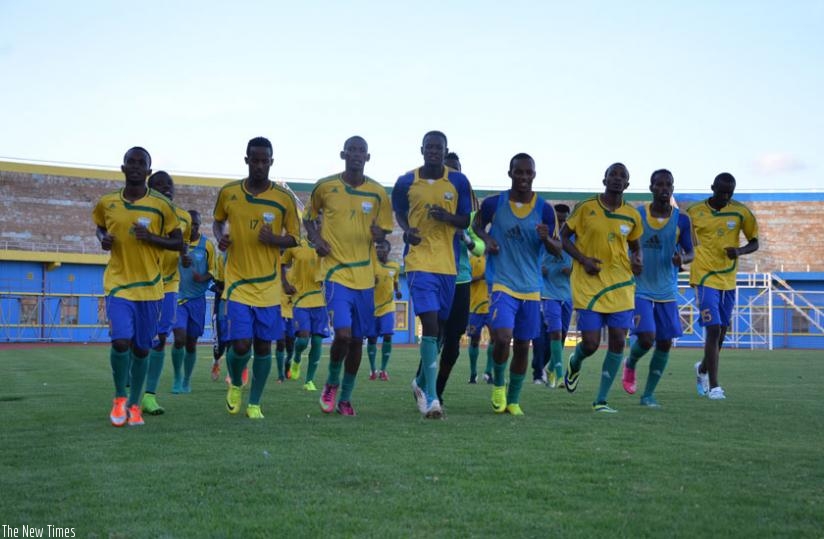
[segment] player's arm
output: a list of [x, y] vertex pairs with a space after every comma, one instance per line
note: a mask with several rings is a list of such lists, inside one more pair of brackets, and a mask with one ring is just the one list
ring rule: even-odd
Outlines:
[[581, 252], [571, 238], [575, 233], [574, 229], [569, 226], [568, 221], [561, 230], [561, 241], [563, 249], [576, 261], [580, 263], [588, 275], [597, 275], [601, 270], [601, 260], [593, 257], [588, 257]]
[[304, 218], [304, 226], [307, 232], [307, 237], [310, 243], [313, 245], [318, 256], [323, 257], [331, 253], [331, 248], [327, 242], [322, 238], [321, 231], [321, 227], [318, 219], [314, 219]]
[[759, 246], [758, 238], [753, 238], [748, 241], [748, 243], [742, 247], [730, 247], [724, 248], [729, 259], [735, 259], [741, 256], [745, 255], [750, 254], [758, 250]]
[[481, 207], [475, 214], [472, 224], [472, 228], [475, 234], [483, 240], [486, 246], [486, 252], [493, 255], [498, 253], [500, 248], [496, 240], [487, 232], [486, 228], [491, 222], [494, 215], [494, 210], [497, 205], [497, 196], [488, 197], [482, 201]]
[[408, 219], [409, 207], [408, 193], [411, 182], [409, 175], [399, 177], [396, 183], [391, 194], [392, 206], [396, 220], [403, 232], [403, 241], [407, 244], [414, 246], [420, 244], [421, 240], [418, 228], [410, 226]]
[[258, 241], [267, 246], [280, 249], [285, 249], [297, 246], [297, 241], [293, 235], [289, 234], [280, 235], [273, 232], [270, 226], [264, 224], [258, 234]]
[[672, 260], [674, 266], [680, 268], [684, 265], [690, 264], [694, 258], [694, 250], [690, 218], [682, 212], [679, 216], [679, 234], [677, 248]]
[[174, 251], [183, 252], [185, 248], [185, 244], [182, 232], [179, 227], [169, 232], [169, 236], [164, 236], [151, 233], [146, 227], [139, 223], [134, 224], [135, 237], [137, 240], [149, 243], [159, 248]]
[[99, 225], [96, 230], [96, 236], [100, 243], [103, 250], [107, 251], [111, 250], [114, 241], [114, 237], [108, 233], [107, 229]]
[[542, 222], [536, 226], [536, 230], [547, 252], [559, 257], [562, 252], [561, 242], [557, 237], [557, 221], [554, 210], [546, 201], [542, 210]]
[[281, 264], [281, 277], [283, 290], [286, 294], [291, 296], [297, 292], [296, 288], [289, 282], [288, 277], [288, 271], [291, 267], [291, 265]]
[[643, 268], [643, 257], [640, 239], [628, 240], [628, 244], [630, 252], [630, 263], [632, 271], [634, 275], [641, 275]]

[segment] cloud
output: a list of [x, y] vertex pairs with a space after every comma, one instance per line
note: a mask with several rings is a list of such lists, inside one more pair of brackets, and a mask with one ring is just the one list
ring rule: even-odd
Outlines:
[[755, 164], [755, 169], [759, 174], [766, 175], [773, 175], [781, 173], [802, 171], [806, 169], [807, 165], [798, 157], [788, 153], [775, 152], [763, 154], [756, 159]]

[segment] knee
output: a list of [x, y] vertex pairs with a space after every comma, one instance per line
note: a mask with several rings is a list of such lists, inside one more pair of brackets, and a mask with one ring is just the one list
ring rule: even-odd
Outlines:
[[126, 352], [130, 349], [130, 341], [123, 339], [118, 339], [113, 341], [112, 342], [112, 347], [117, 353], [121, 353]]

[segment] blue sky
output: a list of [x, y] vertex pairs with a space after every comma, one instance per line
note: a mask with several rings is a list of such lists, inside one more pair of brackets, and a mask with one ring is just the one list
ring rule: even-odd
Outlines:
[[242, 176], [246, 141], [256, 135], [268, 136], [275, 146], [273, 177], [313, 180], [340, 170], [339, 152], [345, 138], [357, 133], [369, 140], [372, 157], [366, 173], [388, 186], [402, 173], [421, 164], [420, 141], [426, 130], [443, 129], [475, 187], [506, 188], [509, 157], [522, 150], [536, 157], [538, 189], [600, 191], [604, 168], [622, 160], [632, 173], [630, 191], [645, 191], [651, 171], [665, 166], [674, 172], [677, 191], [707, 191], [714, 175], [725, 170], [737, 176], [739, 190], [821, 190], [824, 153], [824, 2], [820, 1], [624, 1], [442, 1], [396, 2], [361, 1], [245, 2], [63, 2], [0, 0], [0, 118], [0, 157], [117, 167], [126, 148], [140, 144], [151, 150], [155, 170]]

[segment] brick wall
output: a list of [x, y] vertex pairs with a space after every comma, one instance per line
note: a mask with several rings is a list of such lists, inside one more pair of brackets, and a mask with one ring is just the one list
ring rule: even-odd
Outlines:
[[[123, 185], [122, 180], [113, 181], [42, 174], [0, 171], [0, 248], [52, 251], [58, 249], [72, 252], [101, 253], [91, 218], [93, 207], [100, 196]], [[824, 271], [824, 237], [821, 233], [824, 216], [824, 201], [806, 202], [748, 202], [759, 221], [761, 250], [742, 259], [740, 267], [745, 271], [779, 271], [782, 267], [787, 271], [818, 271]], [[219, 187], [213, 186], [177, 184], [176, 189], [176, 202], [183, 208], [200, 210], [203, 220], [203, 232], [210, 236], [212, 222], [211, 215]], [[391, 257], [399, 262], [403, 246], [398, 225], [390, 238], [393, 245]], [[297, 196], [305, 205], [308, 201], [309, 191], [297, 191]], [[572, 206], [574, 201], [565, 200]]]

